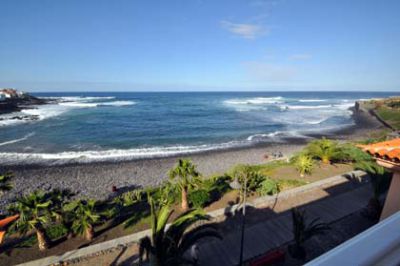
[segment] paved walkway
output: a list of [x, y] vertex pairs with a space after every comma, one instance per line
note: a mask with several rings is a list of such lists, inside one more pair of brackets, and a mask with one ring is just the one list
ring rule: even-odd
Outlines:
[[[282, 245], [292, 240], [292, 220], [290, 212], [285, 212], [281, 214], [265, 221], [264, 223], [260, 223], [246, 228], [245, 232], [244, 251], [244, 259], [247, 260], [263, 254], [269, 250]], [[371, 195], [371, 191], [370, 186], [365, 185], [360, 188], [334, 196], [312, 202], [305, 206], [307, 216], [309, 220], [319, 217], [322, 222], [331, 223], [360, 210], [365, 206]], [[200, 265], [214, 266], [229, 265], [236, 265], [239, 259], [241, 230], [237, 230], [231, 234], [225, 235], [222, 241], [216, 240], [199, 245], [200, 255]]]

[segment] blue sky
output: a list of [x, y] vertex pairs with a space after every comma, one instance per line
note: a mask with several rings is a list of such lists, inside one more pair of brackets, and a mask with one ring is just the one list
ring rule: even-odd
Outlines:
[[333, 1], [309, 0], [173, 0], [166, 1], [140, 0], [95, 1], [83, 0], [35, 0], [0, 0], [0, 87], [15, 87], [29, 91], [57, 91], [194, 90], [400, 90], [400, 0], [337, 0]]

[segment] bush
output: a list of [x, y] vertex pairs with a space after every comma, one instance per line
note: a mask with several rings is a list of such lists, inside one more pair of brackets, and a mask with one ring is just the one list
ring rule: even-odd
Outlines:
[[301, 155], [297, 157], [295, 162], [293, 163], [300, 174], [301, 177], [304, 177], [305, 174], [309, 174], [308, 175], [312, 173], [314, 166], [314, 161], [311, 156], [307, 155]]
[[60, 238], [64, 236], [68, 233], [68, 230], [64, 225], [60, 224], [55, 224], [51, 226], [50, 225], [47, 229], [46, 227], [46, 233], [49, 238], [53, 240], [59, 239]]
[[180, 201], [180, 194], [177, 188], [173, 183], [168, 182], [163, 185], [157, 188], [151, 189], [149, 191], [150, 195], [152, 196], [155, 201], [162, 205], [173, 204]]
[[206, 204], [210, 202], [210, 195], [208, 191], [204, 189], [198, 189], [200, 190], [195, 190], [189, 193], [188, 196], [189, 203], [194, 207], [197, 208], [202, 208], [207, 205]]
[[261, 183], [259, 188], [257, 189], [257, 193], [261, 196], [277, 194], [279, 191], [279, 189], [278, 182], [270, 178], [265, 178], [263, 182]]
[[231, 182], [231, 177], [227, 175], [223, 175], [225, 176], [217, 176], [207, 179], [204, 180], [201, 186], [201, 188], [207, 191], [208, 191], [210, 198], [210, 202], [213, 201], [219, 200], [225, 193], [231, 190], [230, 185], [229, 187], [229, 182]]
[[331, 162], [336, 161], [341, 158], [341, 151], [340, 149], [337, 141], [330, 140], [325, 138], [321, 138], [323, 139], [315, 140], [309, 143], [305, 149], [305, 153], [315, 159], [321, 160], [322, 162], [326, 164], [330, 164]]
[[282, 191], [288, 189], [297, 187], [308, 184], [309, 183], [302, 180], [292, 179], [279, 179], [278, 181], [277, 179], [279, 190]]
[[340, 147], [340, 161], [345, 162], [354, 162], [356, 163], [366, 161], [372, 161], [372, 157], [367, 153], [363, 151], [355, 146], [351, 144], [345, 144], [341, 146]]

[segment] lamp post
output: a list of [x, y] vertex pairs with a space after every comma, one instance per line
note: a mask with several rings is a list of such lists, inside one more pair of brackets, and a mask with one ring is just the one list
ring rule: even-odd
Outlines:
[[243, 265], [243, 258], [244, 238], [245, 223], [246, 205], [246, 194], [247, 180], [247, 175], [245, 174], [243, 175], [244, 179], [244, 184], [243, 188], [242, 186], [238, 181], [237, 177], [235, 177], [234, 181], [230, 183], [230, 187], [234, 189], [239, 190], [241, 193], [243, 189], [243, 201], [242, 212], [243, 218], [242, 216], [241, 233], [241, 240], [240, 253], [239, 264], [240, 266]]

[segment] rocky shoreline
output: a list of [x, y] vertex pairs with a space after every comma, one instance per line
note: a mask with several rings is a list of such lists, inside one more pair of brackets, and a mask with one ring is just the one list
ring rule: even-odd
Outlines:
[[27, 94], [22, 97], [18, 98], [11, 98], [0, 101], [0, 114], [6, 114], [16, 112], [18, 112], [24, 109], [32, 108], [33, 106], [47, 104], [53, 102], [52, 100], [38, 98]]

